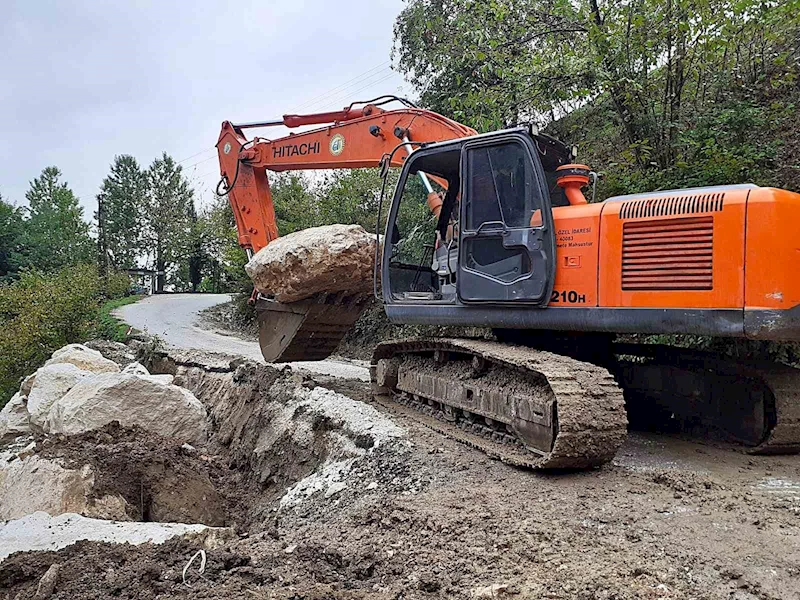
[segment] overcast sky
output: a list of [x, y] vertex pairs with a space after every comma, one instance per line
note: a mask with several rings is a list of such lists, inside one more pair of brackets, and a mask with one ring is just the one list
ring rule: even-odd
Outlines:
[[[57, 165], [91, 218], [96, 207], [95, 195], [115, 155], [130, 153], [145, 167], [164, 150], [182, 163], [204, 202], [220, 176], [214, 147], [222, 120], [249, 121], [275, 118], [285, 113], [328, 110], [385, 93], [410, 93], [410, 87], [389, 67], [393, 21], [405, 4], [402, 0], [347, 2], [331, 0], [269, 0], [225, 2], [201, 0], [191, 2], [138, 0], [118, 2], [86, 1], [0, 0], [0, 192], [5, 200], [22, 206], [29, 183], [46, 166]], [[277, 138], [279, 130], [259, 130], [260, 135]]]

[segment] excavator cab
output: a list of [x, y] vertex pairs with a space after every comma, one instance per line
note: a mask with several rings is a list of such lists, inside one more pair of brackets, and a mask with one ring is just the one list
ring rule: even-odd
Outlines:
[[[550, 172], [569, 161], [570, 152], [550, 139], [521, 128], [430, 145], [412, 153], [402, 168], [388, 217], [382, 265], [383, 298], [387, 305], [517, 303], [541, 307], [546, 306], [552, 291], [555, 272], [555, 232], [553, 222], [551, 191], [542, 157], [546, 156]], [[440, 198], [431, 214], [428, 188], [431, 180], [447, 184], [434, 191]], [[562, 191], [555, 184], [552, 188], [556, 202]]]

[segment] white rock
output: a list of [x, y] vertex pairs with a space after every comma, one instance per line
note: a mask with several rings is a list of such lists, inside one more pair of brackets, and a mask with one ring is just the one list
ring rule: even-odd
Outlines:
[[121, 373], [128, 373], [137, 375], [148, 376], [150, 375], [149, 371], [140, 363], [138, 361], [127, 365], [122, 369]]
[[27, 376], [22, 382], [19, 393], [23, 396], [27, 397], [30, 393], [33, 384], [35, 379], [35, 373], [34, 373]]
[[26, 405], [26, 398], [17, 392], [0, 411], [0, 439], [25, 434], [30, 431], [29, 416]]
[[326, 226], [310, 228], [280, 237], [261, 250], [246, 264], [245, 269], [257, 288], [264, 293], [274, 295], [279, 302], [294, 302], [308, 297], [319, 292], [332, 292], [367, 293], [373, 288], [372, 276], [375, 253], [375, 237], [360, 226], [335, 224]]
[[230, 531], [224, 528], [212, 528], [199, 524], [120, 522], [94, 519], [68, 513], [53, 517], [43, 512], [37, 512], [19, 519], [0, 524], [0, 562], [13, 553], [23, 551], [53, 551], [70, 545], [82, 540], [118, 543], [128, 543], [136, 545], [148, 542], [160, 544], [173, 537], [191, 534], [205, 534], [208, 538], [203, 545], [214, 542], [214, 535], [230, 537]]
[[68, 392], [80, 381], [92, 377], [93, 373], [79, 368], [73, 364], [67, 363], [45, 365], [36, 372], [27, 403], [27, 410], [30, 416], [30, 424], [34, 430], [41, 431], [45, 428], [49, 410], [54, 403]]
[[89, 348], [81, 344], [69, 344], [53, 353], [51, 358], [44, 364], [46, 365], [70, 363], [83, 370], [89, 371], [93, 373], [115, 373], [120, 371], [119, 366], [114, 362], [106, 358], [98, 351]]
[[161, 435], [168, 436], [191, 442], [203, 442], [206, 438], [206, 411], [198, 399], [186, 389], [173, 385], [164, 385], [143, 377], [126, 373], [106, 373], [81, 381], [68, 393], [53, 404], [48, 417], [48, 432], [72, 435], [99, 428], [113, 421], [117, 421], [126, 426], [137, 425]]
[[168, 385], [174, 382], [174, 376], [169, 374], [151, 375], [145, 367], [138, 362], [135, 362], [128, 365], [122, 369], [122, 373], [127, 373], [136, 375], [144, 378], [150, 381], [164, 385]]
[[174, 381], [174, 376], [169, 374], [155, 374], [157, 375], [138, 376], [148, 381], [162, 385], [171, 385]]
[[93, 484], [93, 477], [90, 469], [75, 470], [66, 469], [55, 461], [30, 456], [24, 459], [18, 459], [4, 465], [0, 470], [0, 520], [16, 519], [37, 511], [42, 511], [55, 515], [67, 512], [83, 512], [87, 505], [87, 497]]

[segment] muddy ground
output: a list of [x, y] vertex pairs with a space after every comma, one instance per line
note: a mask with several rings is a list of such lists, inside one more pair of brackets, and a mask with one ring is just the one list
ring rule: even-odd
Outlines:
[[[58, 581], [52, 598], [332, 598], [721, 598], [746, 599], [800, 598], [800, 458], [748, 456], [737, 447], [698, 443], [670, 435], [633, 433], [612, 464], [589, 472], [545, 474], [505, 466], [377, 405], [376, 409], [406, 430], [402, 437], [368, 449], [333, 494], [318, 493], [281, 505], [284, 490], [322, 465], [328, 452], [323, 441], [341, 433], [338, 424], [314, 421], [314, 439], [303, 453], [287, 442], [275, 445], [271, 456], [248, 457], [270, 420], [260, 406], [269, 406], [285, 375], [267, 367], [247, 367], [222, 361], [208, 367], [163, 365], [208, 404], [216, 432], [209, 447], [187, 454], [176, 445], [146, 437], [140, 443], [130, 431], [93, 433], [70, 441], [56, 440], [45, 445], [45, 453], [66, 458], [80, 456], [108, 471], [132, 469], [131, 461], [118, 456], [126, 451], [138, 462], [141, 475], [116, 484], [136, 506], [133, 479], [158, 483], [151, 470], [158, 467], [196, 480], [209, 481], [217, 496], [207, 517], [235, 526], [240, 536], [226, 547], [208, 551], [206, 572], [201, 576], [190, 572], [184, 585], [181, 570], [199, 547], [191, 541], [175, 540], [161, 546], [120, 546], [84, 542], [59, 551], [16, 554], [0, 564], [0, 599], [33, 598], [40, 579], [50, 566], [58, 563]], [[325, 387], [369, 403], [368, 384], [316, 376], [302, 380], [304, 388]], [[223, 384], [240, 386], [223, 404], [214, 404]]]

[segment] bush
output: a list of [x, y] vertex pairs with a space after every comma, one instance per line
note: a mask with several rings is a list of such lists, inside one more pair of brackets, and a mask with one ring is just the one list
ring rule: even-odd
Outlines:
[[105, 284], [98, 276], [95, 265], [78, 265], [47, 274], [34, 270], [22, 272], [18, 280], [10, 284], [0, 285], [0, 408], [15, 393], [22, 378], [42, 365], [55, 350], [69, 343], [82, 342], [98, 335], [119, 339], [117, 333], [120, 327], [101, 326], [100, 306], [107, 298], [126, 294], [129, 287], [128, 275], [116, 273], [109, 275]]

